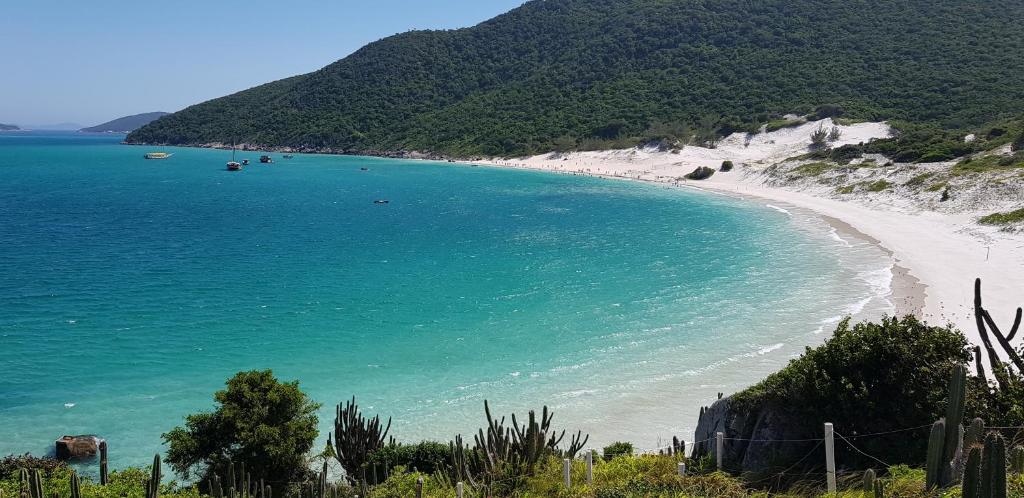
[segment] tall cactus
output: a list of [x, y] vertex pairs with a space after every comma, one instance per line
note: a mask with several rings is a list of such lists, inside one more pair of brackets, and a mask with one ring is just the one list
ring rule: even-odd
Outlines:
[[978, 498], [980, 493], [981, 467], [981, 448], [975, 446], [970, 448], [962, 480], [962, 498]]
[[963, 432], [962, 424], [965, 408], [966, 384], [966, 368], [962, 365], [957, 365], [953, 370], [948, 387], [948, 397], [945, 417], [934, 424], [929, 439], [926, 469], [926, 485], [928, 489], [949, 487], [956, 480], [955, 463], [958, 459], [962, 444]]
[[70, 479], [70, 498], [81, 498], [80, 480], [77, 472], [72, 471]]
[[1007, 498], [1006, 454], [1005, 441], [999, 433], [991, 433], [986, 436], [983, 447], [975, 446], [971, 448], [964, 473], [962, 492], [962, 498]]
[[161, 461], [158, 453], [154, 458], [153, 464], [151, 470], [151, 477], [146, 481], [145, 486], [146, 498], [159, 498], [159, 489], [162, 478], [161, 469]]
[[997, 433], [990, 433], [986, 438], [982, 457], [981, 474], [981, 498], [1006, 498], [1007, 492], [1006, 459], [1005, 440]]
[[100, 463], [100, 484], [104, 486], [108, 484], [108, 450], [106, 441], [102, 441], [99, 443]]

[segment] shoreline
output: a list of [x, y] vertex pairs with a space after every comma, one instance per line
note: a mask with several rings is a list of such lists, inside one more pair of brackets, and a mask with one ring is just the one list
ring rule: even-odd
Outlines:
[[1024, 288], [1024, 237], [974, 225], [969, 214], [949, 215], [933, 212], [910, 212], [892, 209], [870, 207], [856, 202], [838, 200], [764, 185], [741, 167], [727, 173], [717, 173], [709, 179], [679, 181], [678, 177], [656, 176], [631, 165], [629, 170], [612, 173], [616, 165], [595, 160], [591, 162], [604, 168], [600, 174], [585, 170], [567, 170], [560, 160], [536, 156], [517, 160], [456, 161], [460, 164], [515, 169], [643, 182], [655, 185], [685, 188], [791, 205], [812, 212], [838, 231], [874, 244], [889, 254], [893, 261], [890, 296], [896, 315], [912, 314], [933, 326], [951, 325], [961, 331], [972, 345], [981, 345], [981, 337], [974, 325], [973, 306], [973, 284], [975, 278], [982, 278], [985, 307], [991, 311], [998, 323], [1008, 319], [1019, 305], [1019, 289]]

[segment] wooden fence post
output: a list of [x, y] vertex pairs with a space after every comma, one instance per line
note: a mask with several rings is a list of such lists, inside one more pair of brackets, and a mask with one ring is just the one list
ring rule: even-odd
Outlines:
[[459, 498], [463, 498], [464, 489], [464, 485], [461, 481], [456, 484], [456, 497]]
[[424, 481], [423, 477], [418, 477], [416, 483], [415, 497], [418, 498], [422, 498], [423, 492], [423, 487]]
[[682, 477], [686, 475], [686, 464], [683, 462], [679, 462], [678, 465], [678, 474], [681, 478]]
[[837, 491], [834, 449], [834, 428], [832, 423], [825, 423], [824, 425], [827, 479], [828, 492], [833, 494]]
[[724, 439], [724, 432], [716, 432], [716, 456], [717, 468], [719, 471], [723, 470]]
[[586, 481], [588, 486], [593, 485], [593, 450], [588, 450], [586, 456], [586, 465], [587, 469], [586, 474]]
[[563, 463], [564, 475], [564, 483], [567, 490], [571, 488], [571, 459], [564, 459]]

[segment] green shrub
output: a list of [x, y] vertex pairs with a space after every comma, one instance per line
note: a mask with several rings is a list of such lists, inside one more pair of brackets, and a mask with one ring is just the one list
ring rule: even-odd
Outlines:
[[934, 176], [934, 173], [926, 173], [928, 172], [916, 175], [903, 184], [910, 187], [916, 186], [923, 185], [925, 181]]
[[827, 171], [828, 171], [834, 168], [831, 164], [824, 162], [814, 162], [805, 164], [793, 169], [793, 173], [803, 176], [818, 176]]
[[[788, 428], [793, 433], [820, 434], [823, 423], [833, 422], [838, 432], [847, 436], [901, 429], [929, 424], [941, 416], [947, 394], [948, 373], [956, 365], [966, 364], [971, 358], [967, 341], [961, 333], [948, 327], [930, 327], [912, 316], [901, 318], [885, 318], [879, 323], [862, 323], [851, 326], [849, 319], [842, 321], [831, 338], [818, 348], [807, 348], [803, 355], [763, 381], [733, 397], [734, 408], [755, 413], [764, 406], [784, 407], [798, 426]], [[857, 445], [866, 452], [891, 463], [920, 463], [924, 461], [927, 432], [910, 431], [883, 438], [865, 438]], [[837, 459], [854, 468], [865, 468], [876, 463], [837, 444]]]
[[366, 464], [367, 481], [373, 483], [383, 481], [385, 474], [389, 475], [395, 467], [400, 466], [410, 470], [430, 474], [441, 469], [451, 461], [450, 445], [432, 441], [424, 441], [419, 443], [408, 445], [396, 444], [388, 445], [372, 453]]
[[628, 456], [633, 454], [634, 448], [632, 444], [628, 442], [615, 442], [603, 448], [603, 457], [606, 461], [614, 459], [616, 457], [626, 455]]
[[1006, 225], [1024, 222], [1024, 208], [1008, 212], [991, 214], [983, 217], [979, 220], [980, 223], [990, 225]]
[[1024, 150], [1024, 132], [1023, 130], [1011, 144], [1011, 151], [1020, 151]]
[[711, 177], [715, 172], [712, 168], [701, 166], [690, 173], [686, 175], [686, 178], [692, 180], [703, 180]]
[[893, 186], [893, 184], [883, 179], [873, 182], [866, 185], [864, 190], [870, 192], [880, 192], [888, 189]]
[[728, 160], [722, 162], [722, 164], [720, 168], [720, 171], [724, 172], [728, 172], [732, 170], [734, 166], [733, 162]]
[[66, 463], [56, 459], [47, 457], [35, 457], [29, 454], [19, 455], [21, 456], [11, 455], [0, 459], [0, 480], [8, 479], [17, 477], [19, 469], [34, 470], [42, 471], [47, 476], [53, 475], [56, 472], [67, 468]]
[[766, 124], [765, 131], [770, 132], [776, 131], [785, 128], [796, 127], [806, 123], [806, 120], [802, 118], [796, 119], [779, 119], [770, 121]]

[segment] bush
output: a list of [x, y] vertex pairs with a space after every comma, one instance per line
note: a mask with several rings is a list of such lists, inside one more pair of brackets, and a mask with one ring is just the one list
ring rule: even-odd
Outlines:
[[1020, 132], [1022, 133], [1011, 143], [1011, 151], [1020, 151], [1024, 150], [1024, 132]]
[[628, 442], [615, 442], [603, 448], [603, 457], [607, 462], [619, 456], [632, 456], [634, 449], [632, 444]]
[[34, 470], [42, 471], [47, 476], [52, 476], [56, 471], [68, 468], [66, 463], [49, 457], [35, 457], [29, 454], [25, 454], [20, 456], [10, 455], [0, 459], [0, 480], [16, 478], [18, 474], [19, 469]]
[[275, 378], [270, 370], [240, 372], [226, 382], [227, 389], [215, 393], [214, 398], [218, 406], [213, 412], [195, 414], [187, 416], [185, 427], [177, 427], [161, 436], [169, 446], [165, 461], [178, 473], [187, 479], [196, 474], [204, 481], [214, 473], [224, 472], [229, 463], [243, 463], [252, 475], [271, 482], [302, 481], [310, 472], [306, 457], [312, 448], [317, 434], [317, 420], [316, 411], [320, 405], [310, 400], [299, 388], [298, 382], [282, 383]]
[[733, 162], [728, 160], [722, 162], [722, 164], [720, 168], [720, 171], [724, 172], [728, 172], [732, 170], [734, 166]]
[[396, 444], [388, 445], [372, 453], [365, 467], [368, 482], [372, 484], [383, 481], [386, 475], [390, 475], [391, 471], [397, 466], [401, 466], [411, 471], [432, 474], [446, 466], [451, 461], [451, 453], [449, 445], [432, 441], [424, 441], [417, 444], [408, 445]]
[[1014, 211], [1002, 213], [996, 213], [982, 217], [979, 222], [983, 224], [994, 225], [1006, 225], [1024, 222], [1024, 209], [1019, 209]]
[[[834, 422], [837, 431], [847, 436], [903, 429], [929, 424], [942, 415], [946, 399], [949, 373], [955, 365], [965, 365], [971, 359], [967, 341], [961, 333], [948, 327], [930, 327], [912, 316], [901, 318], [885, 318], [879, 323], [861, 323], [851, 327], [849, 319], [842, 321], [831, 338], [822, 346], [807, 349], [803, 355], [763, 381], [733, 397], [734, 408], [755, 412], [761, 407], [784, 407], [798, 426], [787, 428], [793, 431], [819, 435], [825, 422]], [[866, 452], [890, 463], [922, 463], [926, 454], [927, 430], [897, 433], [884, 438], [864, 438], [858, 446]], [[854, 468], [867, 468], [875, 463], [837, 444], [837, 459]]]
[[702, 166], [697, 168], [692, 172], [686, 175], [686, 178], [692, 180], [703, 180], [711, 177], [716, 171], [711, 168]]
[[829, 136], [829, 131], [825, 129], [823, 125], [819, 125], [819, 126], [816, 130], [812, 132], [810, 136], [812, 147], [819, 148], [826, 144]]

